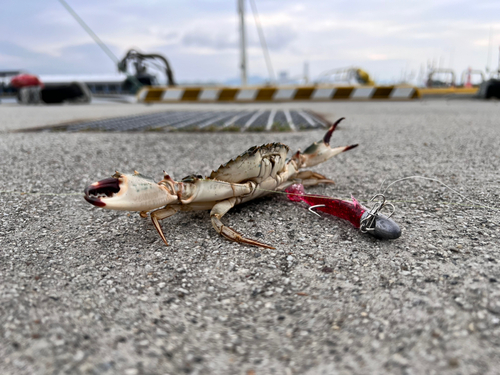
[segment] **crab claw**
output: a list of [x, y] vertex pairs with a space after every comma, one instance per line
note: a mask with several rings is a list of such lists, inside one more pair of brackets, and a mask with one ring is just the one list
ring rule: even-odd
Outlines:
[[345, 119], [344, 117], [343, 117], [339, 119], [333, 124], [331, 126], [325, 135], [323, 139], [323, 143], [326, 145], [329, 145], [331, 137], [333, 133], [337, 127], [339, 123]]
[[177, 195], [170, 191], [169, 187], [155, 183], [152, 179], [143, 176], [137, 173], [132, 174], [122, 174], [117, 172], [114, 176], [94, 183], [88, 186], [84, 191], [85, 194], [84, 199], [88, 202], [98, 207], [115, 210], [138, 211], [149, 211], [177, 201]]
[[312, 143], [303, 153], [298, 153], [292, 158], [299, 161], [299, 168], [304, 168], [311, 167], [324, 162], [337, 154], [350, 150], [358, 146], [357, 144], [354, 145], [344, 146], [333, 148], [330, 147], [330, 140], [333, 133], [339, 124], [345, 118], [341, 118], [331, 125], [331, 126], [321, 141]]
[[106, 198], [111, 198], [120, 191], [120, 184], [118, 179], [112, 177], [94, 183], [85, 188], [84, 192], [85, 194], [84, 199], [88, 202], [98, 207], [105, 207], [106, 203], [101, 199]]

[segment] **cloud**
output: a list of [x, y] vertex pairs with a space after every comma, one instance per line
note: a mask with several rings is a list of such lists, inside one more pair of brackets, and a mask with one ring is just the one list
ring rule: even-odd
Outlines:
[[199, 47], [205, 49], [223, 50], [226, 49], [234, 49], [238, 48], [238, 42], [237, 35], [233, 34], [223, 34], [219, 33], [215, 34], [211, 34], [203, 31], [191, 30], [184, 34], [181, 41], [184, 46], [193, 47]]
[[[398, 0], [377, 1], [305, 0], [262, 0], [257, 2], [261, 21], [275, 71], [287, 70], [292, 76], [302, 72], [303, 62], [308, 60], [312, 76], [324, 70], [346, 66], [361, 66], [377, 77], [397, 77], [403, 69], [418, 69], [429, 60], [445, 61], [458, 72], [470, 65], [476, 68], [484, 67], [488, 55], [489, 31], [493, 26], [493, 46], [500, 45], [500, 2], [496, 0], [455, 1], [451, 0], [424, 0], [405, 2]], [[111, 0], [104, 2], [96, 0], [70, 2], [76, 11], [114, 52], [120, 59], [130, 47], [146, 52], [157, 52], [165, 55], [170, 60], [179, 80], [224, 80], [238, 75], [238, 23], [235, 1], [208, 0]], [[0, 25], [0, 70], [23, 68], [39, 74], [115, 73], [116, 67], [57, 1], [24, 0], [23, 2], [7, 2]], [[252, 74], [268, 76], [250, 7], [247, 2], [247, 25], [249, 69]], [[497, 47], [492, 50], [491, 61], [497, 61]]]
[[291, 26], [287, 25], [280, 25], [276, 26], [272, 26], [263, 30], [267, 45], [270, 50], [275, 51], [279, 51], [285, 49], [290, 46], [293, 41], [297, 40], [297, 34]]
[[367, 56], [370, 60], [379, 61], [387, 60], [388, 59], [387, 55], [383, 54], [371, 54]]
[[0, 62], [2, 69], [9, 70], [28, 70], [34, 65], [43, 64], [44, 60], [47, 60], [47, 56], [43, 54], [30, 50], [11, 42], [7, 41], [0, 41]]
[[[25, 48], [14, 43], [0, 41], [0, 64], [7, 69], [18, 69], [27, 70], [35, 74], [102, 74], [117, 71], [113, 63], [109, 58], [96, 44], [92, 43], [68, 47], [60, 49], [60, 56], [54, 56], [48, 53], [42, 53]], [[15, 63], [16, 65], [9, 65]]]
[[[200, 52], [206, 50], [213, 50], [217, 51], [224, 50], [232, 50], [237, 51], [239, 48], [239, 34], [236, 30], [231, 33], [216, 33], [205, 30], [196, 29], [188, 31], [182, 36], [181, 41], [183, 46], [201, 48]], [[269, 50], [279, 51], [284, 49], [290, 45], [293, 41], [297, 39], [297, 34], [290, 26], [280, 25], [264, 29], [265, 40]], [[260, 41], [257, 33], [254, 29], [249, 31], [247, 26], [247, 47], [255, 47], [260, 49]]]

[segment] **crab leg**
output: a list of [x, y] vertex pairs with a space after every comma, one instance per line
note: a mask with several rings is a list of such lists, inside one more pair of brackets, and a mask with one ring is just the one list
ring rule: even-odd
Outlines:
[[153, 223], [160, 236], [166, 245], [169, 246], [167, 241], [164, 235], [163, 231], [159, 222], [159, 220], [162, 220], [175, 214], [180, 211], [180, 207], [176, 206], [171, 206], [151, 212], [150, 216]]
[[319, 184], [334, 184], [333, 180], [329, 179], [325, 176], [313, 171], [307, 170], [299, 172], [294, 175], [293, 180], [289, 180], [277, 186], [276, 189], [278, 192], [284, 190], [290, 186], [297, 183], [299, 181], [304, 186], [315, 186]]
[[313, 171], [308, 170], [306, 171], [302, 171], [297, 174], [296, 178], [302, 180], [303, 187], [304, 186], [314, 186], [316, 185], [325, 183], [330, 184], [334, 184], [334, 181], [330, 179], [323, 175]]
[[240, 243], [271, 249], [276, 249], [269, 245], [242, 236], [242, 235], [231, 228], [224, 225], [221, 221], [222, 216], [228, 212], [238, 202], [238, 198], [232, 198], [219, 202], [213, 206], [210, 214], [213, 227], [220, 234], [226, 238], [233, 241]]

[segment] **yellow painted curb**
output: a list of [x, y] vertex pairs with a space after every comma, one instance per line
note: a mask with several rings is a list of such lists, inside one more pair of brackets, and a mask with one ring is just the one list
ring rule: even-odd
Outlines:
[[410, 100], [420, 98], [419, 90], [412, 86], [282, 86], [277, 87], [273, 86], [243, 87], [239, 88], [229, 87], [145, 87], [138, 92], [137, 96], [139, 102], [150, 103], [159, 102], [163, 103], [184, 102], [273, 102], [351, 100]]
[[447, 88], [419, 88], [418, 90], [421, 96], [444, 95], [475, 95], [479, 89], [478, 87], [466, 88], [458, 87], [460, 88], [454, 87]]

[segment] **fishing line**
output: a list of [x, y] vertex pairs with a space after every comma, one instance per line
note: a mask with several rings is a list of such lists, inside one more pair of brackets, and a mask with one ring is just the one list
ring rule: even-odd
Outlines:
[[[408, 176], [391, 182], [383, 191], [382, 194], [385, 194], [390, 187], [395, 184], [406, 180], [415, 179], [422, 179], [437, 182], [473, 205], [472, 206], [461, 203], [449, 202], [439, 202], [443, 204], [462, 206], [473, 208], [484, 208], [496, 211], [500, 211], [500, 209], [495, 207], [489, 206], [473, 201], [441, 181], [433, 178], [421, 176]], [[35, 193], [15, 191], [0, 191], [0, 194], [17, 194], [22, 195], [45, 196], [83, 196], [83, 194], [75, 192], [71, 193]], [[262, 191], [277, 194], [303, 196], [303, 194], [291, 193], [286, 192], [260, 188], [256, 188], [255, 191]], [[314, 197], [318, 197], [326, 199], [336, 200], [340, 198], [329, 197], [313, 194], [305, 194], [305, 196]], [[402, 200], [396, 200], [395, 203], [422, 203], [422, 201]], [[380, 185], [379, 191], [381, 191], [386, 181], [386, 178]], [[222, 184], [230, 184], [229, 182], [213, 180], [216, 182]]]
[[[476, 206], [484, 208], [491, 209], [496, 211], [500, 211], [500, 209], [495, 207], [488, 206], [474, 201], [468, 198], [454, 189], [437, 179], [421, 176], [409, 176], [394, 181], [388, 185], [382, 193], [385, 194], [390, 187], [395, 184], [406, 180], [415, 179], [422, 179], [431, 181], [436, 182], [442, 185], [451, 191], [458, 195], [463, 199], [471, 203]], [[380, 186], [379, 191], [381, 190], [386, 180], [384, 180]]]
[[71, 193], [33, 193], [29, 192], [11, 191], [0, 191], [0, 194], [15, 194], [24, 195], [43, 196], [75, 196], [79, 195], [81, 196], [84, 194], [75, 192]]
[[[491, 209], [496, 211], [500, 211], [500, 209], [493, 207], [484, 205], [480, 203], [474, 201], [466, 197], [454, 189], [450, 187], [441, 181], [436, 179], [431, 178], [422, 176], [409, 176], [394, 181], [388, 185], [384, 191], [381, 193], [383, 196], [390, 186], [405, 180], [419, 178], [434, 181], [440, 183], [448, 189], [457, 194], [463, 199], [473, 204], [473, 206], [467, 205], [462, 203], [448, 202], [439, 202], [448, 205], [459, 205], [467, 207], [476, 208], [484, 208]], [[301, 196], [316, 197], [324, 199], [336, 200], [340, 198], [328, 197], [322, 195], [310, 194], [304, 194], [290, 193], [283, 191], [279, 191], [260, 188], [256, 188], [255, 190], [278, 194], [283, 194], [288, 196], [292, 195], [297, 196]], [[422, 203], [422, 201], [400, 200], [391, 202], [404, 203]], [[215, 181], [222, 184], [229, 184], [228, 182], [222, 181]], [[386, 180], [384, 180], [380, 186], [379, 191], [381, 190]]]

